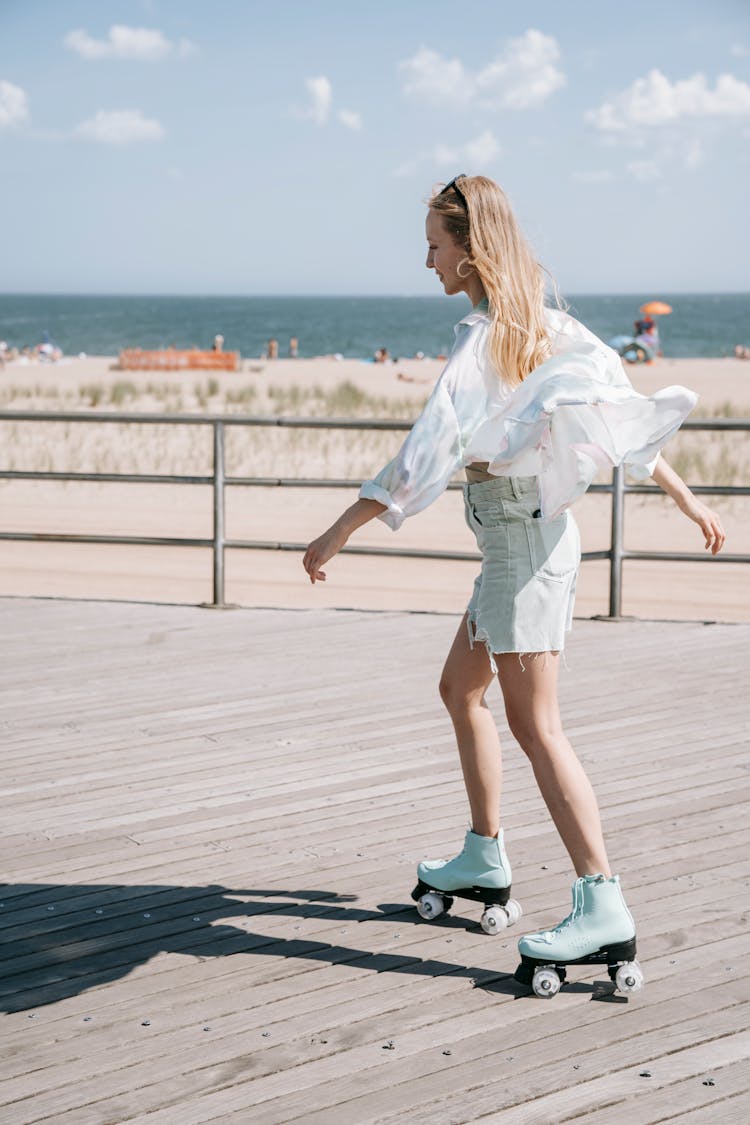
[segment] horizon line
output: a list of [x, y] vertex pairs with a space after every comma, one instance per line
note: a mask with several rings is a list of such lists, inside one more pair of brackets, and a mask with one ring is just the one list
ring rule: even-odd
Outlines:
[[[53, 297], [120, 298], [125, 297], [187, 299], [283, 300], [316, 299], [334, 300], [351, 299], [385, 299], [450, 300], [445, 294], [400, 293], [396, 294], [376, 293], [254, 293], [144, 292], [128, 291], [124, 292], [46, 291], [0, 291], [0, 299], [7, 297]], [[750, 290], [679, 290], [675, 289], [643, 290], [636, 291], [611, 291], [571, 290], [566, 295], [570, 297], [624, 297], [642, 299], [644, 294], [656, 292], [663, 296], [750, 296]]]

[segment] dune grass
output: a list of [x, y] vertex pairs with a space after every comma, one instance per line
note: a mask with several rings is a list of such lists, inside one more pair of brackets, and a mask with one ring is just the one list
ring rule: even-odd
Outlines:
[[[51, 386], [0, 384], [0, 406], [23, 409], [55, 409], [179, 413], [249, 414], [253, 416], [380, 419], [410, 421], [417, 416], [427, 396], [390, 396], [370, 393], [346, 379], [328, 390], [317, 384], [286, 387], [254, 383], [226, 386], [213, 376], [193, 382], [150, 381], [139, 385], [131, 379], [85, 383], [66, 391]], [[38, 424], [34, 423], [0, 423], [0, 438], [6, 451], [6, 467], [34, 471], [209, 473], [211, 466], [211, 437], [209, 428], [158, 426]], [[230, 427], [227, 436], [227, 467], [232, 475], [362, 478], [370, 476], [397, 452], [404, 432], [350, 431]], [[748, 481], [750, 458], [746, 432], [681, 432], [669, 444], [666, 457], [689, 483], [731, 485]], [[750, 408], [727, 400], [710, 409], [698, 408], [693, 418], [750, 418]]]

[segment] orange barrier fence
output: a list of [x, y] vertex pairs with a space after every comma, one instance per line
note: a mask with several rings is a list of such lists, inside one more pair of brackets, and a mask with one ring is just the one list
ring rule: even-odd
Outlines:
[[154, 351], [147, 351], [136, 348], [121, 351], [119, 357], [119, 367], [123, 370], [181, 370], [186, 369], [238, 371], [240, 364], [240, 352], [185, 350], [170, 349]]

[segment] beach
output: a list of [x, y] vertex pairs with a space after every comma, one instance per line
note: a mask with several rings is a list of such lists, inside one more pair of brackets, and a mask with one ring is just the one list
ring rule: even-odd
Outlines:
[[[332, 358], [242, 362], [241, 372], [134, 372], [117, 370], [115, 357], [74, 358], [55, 364], [7, 364], [0, 374], [0, 405], [3, 410], [200, 413], [397, 419], [412, 422], [443, 367], [436, 359], [377, 364]], [[328, 582], [310, 587], [298, 551], [227, 551], [227, 601], [241, 605], [459, 613], [465, 607], [478, 563], [341, 555], [328, 566]], [[0, 541], [0, 591], [9, 596], [76, 597], [201, 604], [211, 599], [211, 555], [207, 549]], [[204, 486], [2, 480], [2, 531], [210, 537], [212, 524], [211, 489]], [[6, 469], [36, 471], [117, 472], [204, 475], [211, 472], [211, 427], [52, 423], [0, 422]], [[375, 474], [398, 448], [404, 433], [231, 427], [227, 436], [227, 471], [229, 475], [362, 480]], [[633, 561], [624, 564], [623, 613], [644, 618], [750, 621], [747, 565]], [[304, 543], [318, 535], [355, 496], [357, 490], [259, 487], [230, 489], [227, 495], [228, 538]], [[701, 396], [695, 416], [750, 418], [750, 363], [732, 359], [668, 359], [627, 368], [635, 388], [643, 394], [679, 382]], [[463, 519], [461, 491], [449, 491], [427, 511], [408, 521], [396, 536], [378, 520], [357, 532], [350, 545], [475, 552], [475, 542]], [[748, 484], [747, 434], [685, 432], [671, 442], [665, 454], [690, 484]], [[701, 552], [703, 536], [665, 497], [627, 497], [624, 543], [628, 549]], [[584, 551], [608, 548], [610, 497], [590, 494], [574, 505]], [[582, 564], [575, 614], [585, 617], [607, 613], [609, 563], [597, 560]], [[720, 513], [727, 532], [727, 553], [750, 553], [748, 498], [706, 498]]]

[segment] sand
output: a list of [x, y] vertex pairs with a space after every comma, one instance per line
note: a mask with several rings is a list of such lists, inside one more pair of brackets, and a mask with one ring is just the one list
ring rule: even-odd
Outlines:
[[[240, 373], [214, 373], [210, 389], [205, 373], [120, 372], [111, 357], [89, 357], [51, 365], [8, 364], [0, 374], [1, 409], [46, 411], [95, 407], [100, 411], [238, 412], [242, 414], [331, 412], [338, 388], [344, 382], [367, 396], [357, 413], [413, 419], [443, 366], [436, 361], [409, 361], [383, 366], [347, 360], [244, 361]], [[329, 582], [311, 587], [303, 571], [299, 552], [228, 551], [226, 600], [243, 605], [295, 608], [330, 607], [460, 613], [465, 605], [478, 564], [343, 555], [328, 565]], [[4, 595], [78, 597], [200, 603], [211, 598], [211, 552], [198, 548], [134, 547], [0, 541], [0, 590]], [[3, 531], [208, 537], [211, 533], [211, 492], [199, 486], [19, 481], [0, 481]], [[210, 431], [201, 427], [95, 426], [0, 422], [6, 468], [62, 471], [208, 473], [211, 465]], [[232, 429], [228, 440], [228, 471], [237, 475], [350, 477], [359, 480], [376, 472], [397, 448], [404, 434]], [[735, 621], [750, 621], [746, 564], [633, 562], [625, 562], [623, 612], [638, 617]], [[231, 488], [227, 501], [227, 533], [234, 538], [304, 543], [319, 534], [356, 495], [355, 491], [268, 488]], [[750, 363], [732, 359], [667, 360], [627, 369], [636, 388], [645, 393], [677, 382], [699, 392], [701, 412], [750, 417]], [[461, 493], [449, 492], [427, 511], [407, 522], [396, 536], [378, 520], [355, 534], [352, 544], [471, 551], [476, 547], [463, 519]], [[626, 506], [626, 546], [633, 549], [702, 551], [702, 536], [664, 497], [629, 497]], [[689, 480], [710, 480], [718, 470], [747, 485], [747, 434], [701, 435], [684, 433], [666, 451]], [[608, 547], [609, 497], [588, 495], [574, 507], [585, 551]], [[576, 614], [584, 616], [607, 613], [608, 562], [588, 562], [582, 566]], [[727, 551], [750, 554], [750, 526], [747, 497], [714, 500], [728, 531]]]
[[[442, 369], [442, 362], [435, 360], [407, 360], [381, 365], [350, 359], [336, 360], [331, 357], [320, 357], [315, 359], [243, 360], [240, 372], [212, 372], [224, 387], [272, 382], [286, 387], [314, 383], [331, 388], [345, 380], [351, 380], [366, 390], [396, 396], [406, 393], [427, 393]], [[667, 357], [648, 365], [627, 365], [627, 373], [637, 390], [646, 393], [674, 383], [682, 383], [699, 393], [703, 404], [719, 404], [727, 399], [750, 410], [750, 362], [731, 358], [672, 359]], [[205, 380], [206, 372], [136, 372], [119, 370], [115, 356], [89, 356], [84, 358], [67, 357], [59, 364], [36, 364], [9, 363], [0, 373], [0, 386], [11, 384], [18, 387], [71, 388], [100, 381], [110, 385], [125, 379], [145, 388], [148, 384], [168, 382], [178, 386]]]

